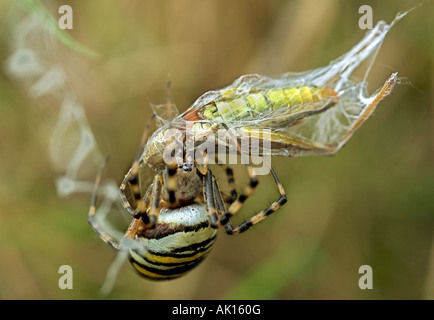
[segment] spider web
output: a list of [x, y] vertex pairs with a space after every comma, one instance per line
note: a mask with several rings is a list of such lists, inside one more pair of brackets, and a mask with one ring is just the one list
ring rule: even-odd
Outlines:
[[[30, 98], [37, 102], [37, 106], [43, 114], [48, 116], [44, 119], [44, 124], [48, 128], [42, 128], [50, 133], [48, 144], [48, 153], [51, 164], [58, 175], [55, 182], [57, 195], [64, 198], [77, 193], [88, 195], [90, 199], [95, 183], [95, 176], [104, 159], [87, 119], [85, 109], [69, 84], [63, 66], [57, 62], [56, 56], [58, 40], [53, 32], [53, 23], [58, 23], [50, 16], [47, 20], [46, 11], [27, 14], [17, 22], [11, 22], [10, 55], [4, 62], [3, 67], [10, 78], [20, 83]], [[121, 240], [123, 233], [110, 224], [107, 218], [115, 203], [119, 206], [117, 183], [111, 179], [102, 179], [98, 194], [99, 202], [95, 216], [96, 222], [105, 232], [115, 239]], [[112, 271], [107, 276], [107, 280], [104, 288], [105, 294], [109, 292], [115, 276]], [[124, 261], [126, 257], [123, 253], [116, 261], [117, 264], [120, 260]], [[38, 10], [45, 10], [41, 6]]]

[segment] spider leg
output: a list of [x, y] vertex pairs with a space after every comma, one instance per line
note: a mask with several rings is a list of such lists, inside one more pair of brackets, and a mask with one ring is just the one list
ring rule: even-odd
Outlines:
[[96, 177], [95, 182], [94, 189], [92, 194], [91, 203], [89, 210], [88, 217], [88, 222], [91, 227], [98, 235], [102, 240], [116, 250], [119, 250], [120, 245], [119, 242], [106, 233], [101, 227], [96, 220], [95, 214], [96, 212], [97, 200], [98, 192], [103, 172], [108, 161], [108, 155], [103, 164], [99, 170]]
[[165, 177], [164, 181], [168, 181], [167, 182], [165, 186], [169, 196], [169, 205], [173, 207], [176, 206], [177, 199], [176, 198], [175, 193], [177, 186], [177, 182], [176, 175], [178, 166], [177, 166], [176, 162], [174, 163], [166, 166], [166, 167], [163, 173]]
[[[279, 191], [280, 195], [279, 199], [271, 204], [269, 207], [256, 214], [249, 219], [243, 222], [235, 228], [231, 226], [226, 229], [227, 234], [239, 234], [246, 231], [252, 226], [258, 223], [266, 218], [270, 215], [278, 210], [283, 205], [287, 202], [287, 197], [285, 191], [276, 174], [274, 170], [270, 168], [272, 174]], [[224, 225], [228, 227], [228, 223]]]
[[[225, 214], [226, 210], [222, 196], [219, 188], [214, 176], [209, 168], [206, 174], [203, 178], [204, 195], [207, 207], [207, 213], [211, 228], [218, 228], [218, 221], [223, 214]], [[230, 221], [224, 225], [224, 227], [227, 233], [230, 233], [233, 227]]]
[[221, 194], [223, 198], [224, 202], [225, 202], [230, 205], [231, 204], [237, 199], [238, 195], [236, 189], [234, 177], [233, 170], [232, 168], [224, 164], [219, 164], [225, 172], [226, 174], [230, 190], [230, 194], [231, 195]]
[[154, 227], [158, 219], [158, 217], [160, 210], [161, 195], [163, 184], [163, 179], [161, 175], [157, 174], [154, 178], [152, 196], [151, 205], [148, 217], [149, 222], [152, 228], [153, 227]]
[[[258, 184], [254, 169], [248, 164], [246, 164], [247, 171], [250, 178], [249, 184], [244, 190], [242, 194], [231, 204], [227, 211], [219, 220], [217, 226], [228, 225], [228, 227], [225, 227], [227, 234], [239, 234], [249, 229], [253, 225], [261, 221], [280, 208], [284, 204], [287, 202], [287, 197], [283, 187], [278, 178], [275, 172], [270, 165], [270, 170], [272, 174], [279, 191], [280, 195], [279, 199], [276, 201], [269, 207], [255, 215], [235, 228], [228, 224], [230, 222], [230, 218], [239, 211], [245, 201], [253, 192]], [[236, 138], [232, 135], [227, 126], [223, 124], [226, 130], [231, 134], [234, 141], [236, 143], [238, 152], [241, 153], [241, 148]]]
[[[122, 205], [127, 212], [136, 219], [146, 214], [147, 206], [146, 200], [141, 196], [139, 182], [139, 170], [142, 163], [141, 156], [143, 152], [144, 146], [149, 134], [149, 130], [151, 123], [155, 118], [155, 114], [152, 114], [146, 125], [142, 135], [140, 143], [136, 157], [133, 163], [131, 168], [123, 180], [119, 188], [119, 193]], [[128, 200], [125, 193], [127, 186], [129, 186], [133, 195], [136, 206], [136, 209], [133, 208], [131, 204]], [[149, 221], [144, 221], [145, 224], [149, 223]]]
[[[238, 197], [229, 207], [227, 211], [219, 220], [217, 227], [224, 225], [228, 223], [230, 218], [239, 211], [243, 204], [252, 193], [253, 193], [259, 182], [256, 176], [254, 168], [248, 164], [245, 164], [249, 178], [249, 183], [245, 188], [242, 194], [238, 196]], [[241, 153], [241, 148], [235, 136], [233, 136], [228, 127], [224, 123], [223, 126], [231, 135], [237, 147], [238, 152]]]

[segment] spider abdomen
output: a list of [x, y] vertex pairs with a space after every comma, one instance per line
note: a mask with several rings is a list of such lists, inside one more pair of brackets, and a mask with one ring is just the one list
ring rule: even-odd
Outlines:
[[161, 209], [156, 227], [151, 229], [145, 229], [137, 233], [136, 238], [146, 249], [146, 253], [142, 254], [135, 250], [129, 250], [130, 262], [135, 270], [144, 277], [156, 280], [163, 280], [176, 278], [181, 276], [195, 267], [206, 257], [211, 250], [216, 238], [217, 231], [209, 226], [205, 204], [194, 203], [187, 206], [179, 207], [175, 209]]

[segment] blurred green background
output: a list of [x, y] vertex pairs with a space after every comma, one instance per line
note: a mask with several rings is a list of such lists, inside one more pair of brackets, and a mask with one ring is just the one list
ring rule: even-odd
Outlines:
[[[388, 34], [369, 77], [369, 90], [374, 91], [395, 70], [409, 81], [399, 86], [341, 151], [332, 157], [273, 158], [272, 163], [288, 193], [288, 203], [279, 212], [240, 236], [227, 236], [222, 230], [210, 256], [195, 270], [183, 278], [167, 282], [151, 282], [138, 277], [127, 264], [122, 268], [112, 291], [106, 298], [116, 299], [434, 299], [434, 141], [433, 76], [434, 38], [433, 1], [412, 12], [395, 26]], [[149, 104], [165, 103], [165, 83], [171, 79], [173, 101], [182, 112], [204, 92], [225, 86], [242, 74], [257, 73], [273, 76], [290, 71], [303, 71], [325, 65], [348, 50], [362, 38], [365, 31], [358, 28], [359, 6], [366, 4], [372, 6], [374, 22], [381, 20], [391, 22], [397, 13], [414, 5], [412, 1], [246, 1], [189, 1], [185, 0], [163, 1], [41, 1], [57, 20], [59, 5], [68, 4], [73, 8], [74, 29], [67, 32], [79, 42], [99, 53], [99, 59], [91, 59], [63, 48], [56, 58], [67, 71], [69, 83], [83, 105], [101, 151], [112, 156], [105, 175], [120, 182], [134, 157], [143, 126], [150, 114]], [[57, 109], [38, 109], [38, 101], [28, 97], [24, 83], [10, 79], [2, 69], [0, 73], [0, 299], [102, 299], [99, 290], [115, 254], [88, 227], [87, 216], [90, 194], [57, 197], [54, 182], [58, 174], [48, 156], [49, 133], [58, 116]], [[11, 54], [12, 27], [24, 17], [25, 10], [15, 1], [0, 0], [0, 61], [5, 61]], [[266, 175], [239, 215], [242, 220], [279, 198], [272, 177]], [[65, 263], [73, 268], [73, 290], [60, 290], [58, 268]], [[358, 286], [360, 265], [370, 265], [373, 269], [373, 290], [361, 290]], [[244, 169], [237, 166], [236, 178], [241, 186], [246, 180]], [[90, 167], [88, 178], [93, 179], [95, 167]]]

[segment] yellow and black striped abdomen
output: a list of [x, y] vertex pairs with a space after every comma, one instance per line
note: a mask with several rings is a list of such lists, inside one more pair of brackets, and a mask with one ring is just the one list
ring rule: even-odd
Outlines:
[[295, 87], [253, 91], [245, 95], [232, 97], [230, 90], [221, 100], [213, 101], [204, 107], [199, 117], [206, 119], [212, 119], [218, 121], [223, 121], [228, 122], [247, 119], [255, 119], [271, 115], [274, 111], [279, 110], [279, 113], [291, 117], [303, 113], [314, 113], [322, 110], [329, 102], [336, 103], [337, 99], [337, 93], [332, 89], [313, 86], [302, 86], [300, 87]]
[[134, 250], [130, 250], [130, 262], [135, 270], [141, 275], [148, 278], [156, 280], [166, 280], [176, 278], [181, 276], [195, 267], [204, 259], [211, 250], [215, 240], [217, 231], [209, 226], [205, 204], [194, 203], [187, 206], [181, 207], [174, 209], [162, 209], [159, 215], [158, 222], [155, 228], [145, 230], [137, 235], [136, 239], [146, 248], [146, 253], [140, 254]]

